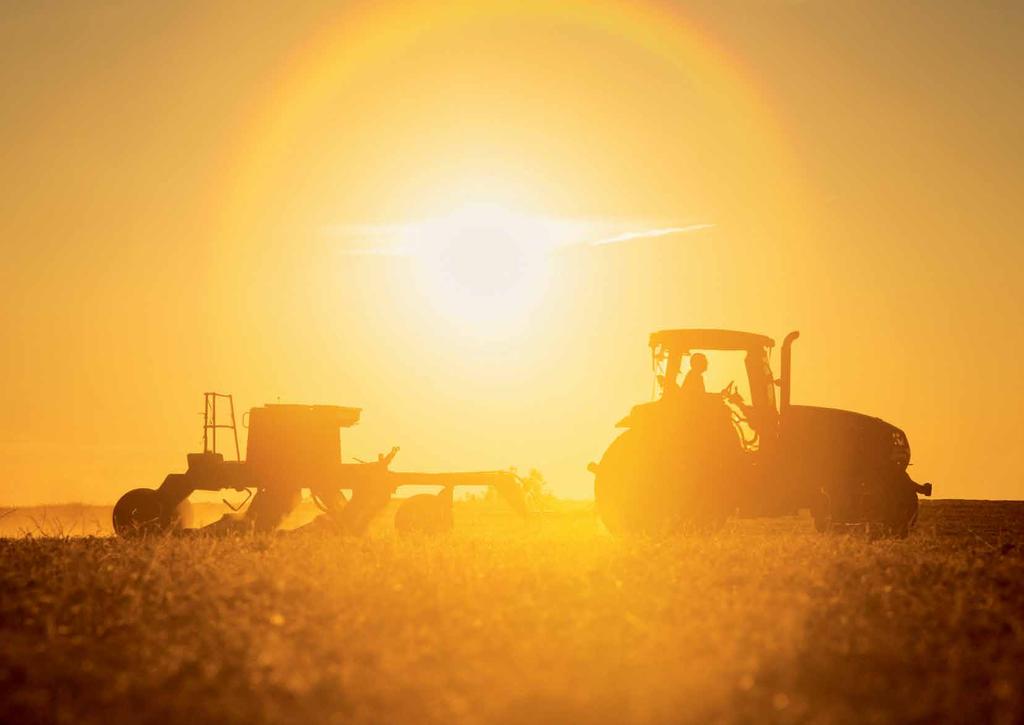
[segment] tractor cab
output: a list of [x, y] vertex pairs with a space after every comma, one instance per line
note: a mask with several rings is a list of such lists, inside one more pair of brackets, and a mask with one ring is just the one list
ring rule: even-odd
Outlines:
[[[776, 432], [781, 411], [774, 387], [781, 384], [783, 401], [788, 399], [788, 350], [797, 333], [787, 336], [783, 349], [783, 378], [777, 382], [770, 367], [770, 357], [775, 344], [773, 339], [763, 335], [737, 331], [713, 329], [678, 329], [659, 331], [651, 334], [649, 342], [655, 376], [656, 396], [662, 408], [693, 405], [694, 396], [686, 394], [685, 378], [691, 371], [700, 377], [707, 394], [703, 399], [703, 404], [727, 408], [746, 449], [756, 449], [764, 438]], [[704, 357], [705, 373], [693, 365], [697, 353]]]
[[[733, 376], [736, 372], [746, 373], [741, 379], [740, 390], [749, 395], [749, 404], [776, 410], [773, 376], [769, 364], [770, 353], [775, 343], [771, 338], [756, 334], [723, 330], [686, 329], [660, 331], [651, 334], [649, 342], [660, 398], [673, 394], [681, 385], [693, 354], [699, 352], [712, 358], [707, 375], [710, 379], [728, 377], [735, 383]], [[716, 363], [725, 368], [716, 370]], [[709, 385], [709, 389], [718, 390], [714, 385]]]

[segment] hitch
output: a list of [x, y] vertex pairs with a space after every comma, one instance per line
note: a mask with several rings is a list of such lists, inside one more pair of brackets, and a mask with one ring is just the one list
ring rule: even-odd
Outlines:
[[237, 512], [249, 502], [253, 495], [253, 489], [249, 488], [244, 489], [235, 489], [241, 492], [244, 490], [246, 495], [242, 502], [236, 505], [229, 502], [227, 498], [222, 498], [222, 502], [233, 512]]

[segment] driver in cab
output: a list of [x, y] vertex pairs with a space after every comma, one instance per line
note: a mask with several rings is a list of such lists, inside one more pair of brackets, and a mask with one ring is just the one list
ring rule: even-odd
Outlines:
[[680, 387], [680, 393], [689, 398], [697, 398], [699, 394], [706, 393], [704, 378], [704, 374], [707, 370], [708, 366], [708, 362], [705, 355], [699, 352], [693, 354], [690, 359], [690, 367]]
[[[690, 357], [690, 367], [679, 389], [681, 395], [685, 398], [690, 400], [701, 399], [706, 392], [704, 374], [708, 368], [708, 360], [704, 354], [697, 352]], [[748, 408], [732, 382], [719, 393], [721, 398], [739, 407], [744, 413], [748, 412]]]

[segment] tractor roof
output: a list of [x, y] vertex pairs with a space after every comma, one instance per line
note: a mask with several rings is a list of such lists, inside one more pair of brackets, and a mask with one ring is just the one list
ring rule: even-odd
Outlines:
[[650, 344], [652, 348], [664, 346], [674, 351], [686, 353], [691, 350], [755, 350], [774, 347], [774, 340], [764, 335], [731, 330], [711, 329], [678, 329], [674, 330], [664, 330], [652, 333], [650, 337]]
[[350, 427], [358, 423], [361, 415], [361, 408], [325, 405], [277, 404], [268, 404], [263, 407], [273, 411], [276, 417], [284, 416], [288, 419], [302, 418], [308, 420], [312, 418], [316, 418], [326, 423], [340, 427]]

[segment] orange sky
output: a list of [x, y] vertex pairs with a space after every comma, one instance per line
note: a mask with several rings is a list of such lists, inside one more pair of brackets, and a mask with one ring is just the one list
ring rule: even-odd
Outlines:
[[[794, 402], [844, 407], [884, 417], [909, 432], [917, 480], [932, 480], [943, 497], [1021, 498], [1024, 489], [1014, 438], [1024, 394], [1016, 363], [1024, 349], [1024, 327], [1016, 319], [1024, 260], [1020, 205], [1024, 192], [1020, 47], [1024, 41], [1024, 11], [1013, 3], [516, 3], [272, 4], [102, 4], [20, 3], [0, 9], [1, 64], [0, 327], [3, 332], [0, 503], [112, 501], [128, 487], [157, 484], [199, 446], [202, 391], [233, 391], [241, 409], [275, 400], [364, 406], [364, 421], [343, 440], [344, 453], [366, 458], [399, 443], [398, 469], [538, 467], [563, 496], [591, 495], [587, 463], [598, 458], [629, 406], [651, 395], [647, 333], [662, 327], [724, 326], [783, 336], [790, 328], [803, 331], [794, 356]], [[544, 257], [544, 280], [518, 308], [497, 311], [430, 275], [430, 258], [349, 255], [348, 232], [441, 217], [477, 201], [497, 205], [523, 218], [572, 220], [588, 230], [713, 223], [700, 232], [597, 247], [562, 246]]]

